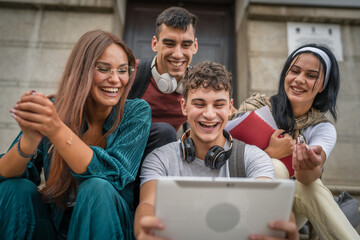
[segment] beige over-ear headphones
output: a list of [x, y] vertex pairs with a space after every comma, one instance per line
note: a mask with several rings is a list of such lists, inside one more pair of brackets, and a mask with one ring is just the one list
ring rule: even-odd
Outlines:
[[180, 86], [178, 86], [177, 81], [175, 77], [170, 76], [170, 74], [166, 73], [160, 75], [157, 70], [155, 64], [156, 66], [156, 57], [154, 57], [152, 62], [151, 65], [151, 72], [154, 79], [158, 88], [161, 92], [169, 94], [174, 92], [175, 91], [181, 94], [182, 92], [182, 87]]

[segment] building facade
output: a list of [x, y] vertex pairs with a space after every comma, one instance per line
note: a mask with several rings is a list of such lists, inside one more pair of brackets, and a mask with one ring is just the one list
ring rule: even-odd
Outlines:
[[[353, 193], [360, 192], [359, 158], [360, 150], [360, 2], [353, 0], [336, 1], [332, 0], [304, 1], [282, 0], [186, 1], [169, 1], [155, 1], [159, 13], [168, 6], [177, 5], [194, 10], [197, 15], [215, 16], [209, 6], [229, 9], [230, 17], [230, 33], [219, 34], [231, 40], [219, 46], [232, 54], [227, 54], [227, 66], [235, 75], [235, 102], [239, 103], [253, 92], [260, 92], [269, 96], [275, 93], [282, 66], [288, 54], [289, 36], [288, 32], [295, 26], [312, 25], [318, 27], [331, 25], [338, 33], [340, 40], [331, 40], [341, 52], [340, 70], [341, 78], [341, 86], [338, 102], [339, 119], [335, 124], [338, 136], [336, 145], [326, 164], [322, 180], [334, 191], [346, 189]], [[130, 41], [130, 33], [138, 30], [126, 28], [131, 12], [130, 5], [135, 9], [147, 8], [146, 1], [104, 0], [16, 0], [8, 1], [0, 0], [0, 113], [0, 151], [5, 152], [19, 131], [19, 127], [11, 117], [9, 111], [23, 92], [33, 89], [48, 94], [54, 93], [66, 60], [74, 44], [80, 36], [88, 30], [101, 29], [112, 32]], [[208, 32], [212, 29], [203, 22], [202, 32]], [[151, 38], [149, 38], [149, 49], [151, 45]], [[200, 54], [198, 61], [203, 59]], [[215, 39], [211, 35], [208, 39]], [[148, 34], [153, 34], [154, 29]], [[132, 42], [127, 43], [132, 47]]]

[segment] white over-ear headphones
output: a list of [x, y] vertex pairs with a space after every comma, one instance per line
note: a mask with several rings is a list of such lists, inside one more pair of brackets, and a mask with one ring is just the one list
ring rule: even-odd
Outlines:
[[[174, 92], [176, 89], [178, 93], [182, 93], [182, 87], [180, 90], [180, 85], [178, 89], [178, 86], [176, 78], [171, 76], [167, 73], [165, 73], [160, 75], [157, 70], [155, 65], [156, 61], [156, 57], [155, 56], [151, 64], [151, 72], [154, 79], [158, 88], [161, 92], [169, 94]], [[179, 92], [178, 90], [179, 88]]]

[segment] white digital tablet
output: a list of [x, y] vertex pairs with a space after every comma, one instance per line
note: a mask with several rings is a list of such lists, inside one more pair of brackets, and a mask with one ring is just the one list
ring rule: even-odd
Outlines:
[[221, 178], [199, 177], [165, 177], [158, 180], [155, 209], [155, 216], [164, 222], [166, 228], [162, 231], [156, 231], [156, 236], [177, 240], [200, 239], [206, 240], [213, 239], [232, 239], [243, 240], [248, 239], [249, 234], [260, 234], [278, 237], [283, 237], [285, 233], [271, 230], [266, 226], [270, 221], [279, 220], [289, 220], [292, 206], [295, 189], [295, 185], [294, 181], [286, 179], [278, 180], [255, 180], [243, 178]]

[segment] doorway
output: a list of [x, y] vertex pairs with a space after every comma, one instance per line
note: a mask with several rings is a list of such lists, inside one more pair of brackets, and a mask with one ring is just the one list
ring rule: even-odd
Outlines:
[[155, 33], [155, 22], [157, 15], [167, 8], [173, 6], [177, 6], [184, 7], [192, 13], [198, 15], [198, 21], [196, 29], [196, 36], [198, 40], [199, 49], [197, 53], [193, 58], [191, 65], [207, 60], [217, 62], [224, 65], [233, 75], [233, 86], [234, 92], [233, 98], [237, 100], [236, 85], [236, 56], [235, 41], [234, 18], [234, 1], [225, 0], [219, 1], [214, 0], [200, 1], [150, 1], [132, 0], [127, 2], [127, 6], [124, 36], [124, 40], [131, 48], [134, 52], [136, 58], [149, 58], [155, 55], [151, 47], [151, 40]]

